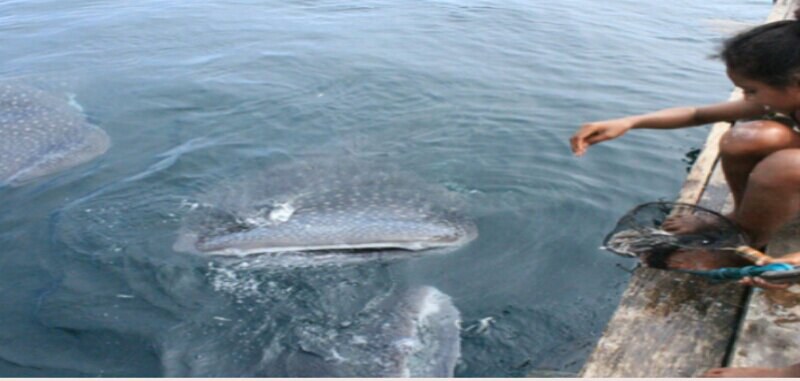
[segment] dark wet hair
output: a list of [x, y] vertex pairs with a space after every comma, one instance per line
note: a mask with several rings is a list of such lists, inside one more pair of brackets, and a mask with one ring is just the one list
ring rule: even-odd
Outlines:
[[[783, 20], [762, 25], [742, 32], [725, 41], [719, 54], [714, 57], [723, 59], [728, 69], [749, 79], [756, 80], [772, 86], [783, 87], [800, 83], [800, 21], [794, 20]], [[795, 19], [800, 19], [800, 8], [794, 12]]]

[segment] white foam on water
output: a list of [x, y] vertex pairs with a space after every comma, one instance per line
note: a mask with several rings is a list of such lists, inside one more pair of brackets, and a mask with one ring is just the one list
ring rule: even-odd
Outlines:
[[69, 93], [67, 94], [68, 100], [68, 104], [72, 107], [84, 113], [84, 109], [81, 104], [77, 101], [76, 96], [77, 98], [77, 94], [73, 93]]
[[426, 295], [421, 305], [420, 311], [419, 320], [424, 320], [428, 319], [432, 315], [438, 313], [441, 309], [441, 304], [448, 302], [443, 299], [443, 294], [430, 292], [426, 294]]
[[294, 206], [290, 203], [283, 203], [278, 205], [269, 213], [269, 220], [277, 222], [285, 222], [289, 220], [295, 211]]

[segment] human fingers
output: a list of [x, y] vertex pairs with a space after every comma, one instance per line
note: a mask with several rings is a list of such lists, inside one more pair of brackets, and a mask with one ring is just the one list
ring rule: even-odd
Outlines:
[[770, 261], [764, 263], [784, 263], [789, 264], [795, 266], [800, 266], [800, 252], [794, 252], [792, 253], [786, 254], [779, 257], [774, 258], [770, 258]]
[[586, 150], [586, 144], [581, 138], [573, 136], [570, 140], [571, 150], [574, 155], [579, 157], [584, 155]]
[[673, 217], [667, 217], [661, 225], [661, 228], [664, 230], [669, 231], [673, 228], [675, 228], [677, 223]]
[[582, 137], [578, 137], [574, 143], [573, 153], [574, 152], [576, 156], [581, 156], [585, 153], [589, 146], [593, 145], [600, 142], [611, 139], [602, 132], [594, 132], [587, 136]]
[[611, 135], [607, 129], [601, 129], [596, 131], [591, 135], [586, 137], [585, 141], [591, 145], [604, 141], [612, 139], [614, 136]]
[[691, 231], [687, 230], [686, 223], [682, 217], [678, 216], [671, 216], [666, 218], [664, 222], [660, 226], [662, 230], [675, 234], [681, 234]]
[[775, 283], [769, 282], [760, 277], [754, 277], [753, 280], [754, 286], [760, 287], [766, 289], [772, 289], [779, 290], [786, 289], [791, 285], [788, 283]]
[[775, 283], [769, 282], [759, 277], [745, 277], [738, 283], [742, 284], [761, 288], [766, 289], [780, 290], [788, 288], [790, 285], [787, 283]]
[[588, 147], [597, 143], [613, 139], [625, 133], [630, 127], [629, 123], [621, 120], [611, 120], [609, 121], [595, 122], [582, 125], [581, 129], [573, 136], [571, 140], [573, 152], [578, 156], [582, 155]]
[[621, 121], [610, 121], [606, 122], [598, 123], [592, 125], [593, 133], [585, 137], [586, 142], [591, 145], [604, 141], [614, 139], [625, 133], [629, 127]]
[[571, 148], [573, 153], [577, 156], [582, 156], [585, 152], [588, 145], [586, 139], [594, 133], [593, 128], [591, 124], [584, 124], [570, 139]]
[[755, 261], [755, 265], [760, 266], [765, 266], [769, 264], [774, 263], [774, 259], [765, 257], [761, 257]]
[[759, 266], [763, 266], [775, 263], [779, 263], [788, 264], [794, 266], [800, 266], [800, 258], [792, 257], [784, 257], [786, 256], [778, 257], [774, 257], [764, 256], [766, 257], [761, 257], [755, 261], [755, 264]]

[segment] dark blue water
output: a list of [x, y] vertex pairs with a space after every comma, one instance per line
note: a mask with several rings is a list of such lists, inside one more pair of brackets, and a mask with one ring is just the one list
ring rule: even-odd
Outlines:
[[[731, 89], [721, 64], [705, 57], [714, 52], [729, 21], [760, 22], [767, 16], [771, 2], [734, 0], [647, 2], [630, 0], [498, 1], [249, 1], [138, 2], [29, 0], [0, 2], [0, 78], [26, 81], [56, 94], [73, 95], [90, 120], [110, 134], [114, 147], [96, 161], [22, 187], [0, 190], [0, 376], [74, 376], [261, 375], [264, 359], [314, 332], [327, 321], [398, 285], [431, 285], [451, 296], [462, 315], [462, 356], [456, 376], [520, 376], [539, 369], [578, 372], [602, 331], [627, 282], [629, 262], [597, 249], [602, 238], [624, 211], [643, 201], [674, 198], [686, 173], [686, 153], [702, 145], [708, 128], [667, 131], [635, 131], [621, 139], [592, 148], [585, 158], [574, 159], [566, 141], [582, 122], [669, 107], [726, 100]], [[387, 264], [279, 271], [174, 252], [172, 247], [187, 200], [225, 178], [312, 156], [390, 163], [463, 195], [481, 234], [471, 245], [447, 255]], [[486, 317], [492, 322], [485, 331], [473, 328]]]

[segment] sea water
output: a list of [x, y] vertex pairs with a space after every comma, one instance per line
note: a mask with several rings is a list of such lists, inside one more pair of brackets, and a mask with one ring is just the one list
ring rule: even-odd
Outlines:
[[[725, 101], [732, 89], [720, 62], [707, 58], [731, 30], [763, 21], [771, 2], [733, 0], [648, 2], [629, 0], [498, 1], [494, 0], [386, 1], [282, 1], [206, 0], [193, 2], [80, 0], [73, 1], [34, 0], [0, 2], [0, 79], [26, 82], [78, 103], [89, 120], [109, 133], [113, 147], [97, 160], [24, 186], [0, 189], [0, 376], [131, 376], [264, 374], [265, 360], [292, 344], [311, 349], [355, 323], [347, 319], [374, 298], [403, 285], [430, 285], [449, 295], [461, 314], [461, 355], [456, 376], [520, 376], [533, 372], [578, 372], [600, 336], [628, 280], [631, 262], [598, 249], [603, 236], [623, 213], [638, 202], [674, 198], [686, 174], [688, 154], [702, 146], [708, 127], [666, 131], [637, 131], [590, 149], [583, 159], [571, 156], [567, 140], [581, 123], [673, 106]], [[257, 258], [232, 262], [172, 251], [181, 217], [193, 208], [193, 196], [229, 178], [312, 156], [390, 163], [462, 195], [480, 236], [466, 247], [446, 255], [383, 264], [311, 268], [302, 271], [267, 267]]]

